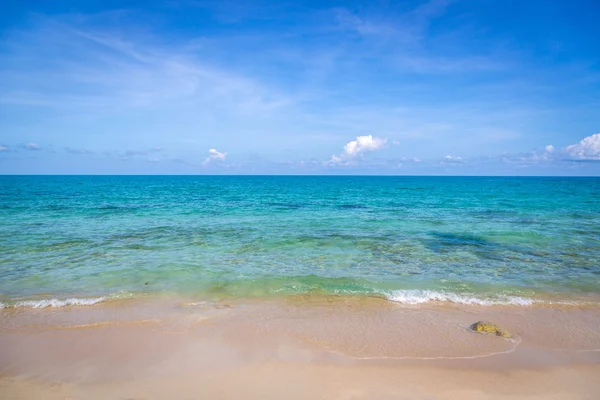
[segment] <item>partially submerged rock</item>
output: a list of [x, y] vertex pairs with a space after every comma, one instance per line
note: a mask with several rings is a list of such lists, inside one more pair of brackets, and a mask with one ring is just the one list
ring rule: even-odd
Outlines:
[[491, 334], [505, 338], [511, 338], [511, 334], [507, 331], [501, 328], [497, 325], [489, 322], [483, 321], [478, 321], [470, 325], [470, 329], [475, 332], [487, 334]]

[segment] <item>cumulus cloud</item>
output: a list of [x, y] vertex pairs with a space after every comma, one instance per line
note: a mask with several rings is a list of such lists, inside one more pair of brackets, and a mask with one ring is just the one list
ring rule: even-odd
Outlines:
[[35, 143], [31, 142], [24, 145], [25, 150], [26, 149], [29, 150], [42, 150], [42, 148], [38, 145]]
[[600, 133], [596, 133], [583, 139], [579, 142], [575, 144], [566, 147], [565, 152], [570, 156], [575, 159], [586, 160], [600, 160]]
[[545, 151], [549, 153], [552, 153], [554, 151], [554, 147], [555, 146], [549, 145], [545, 147]]
[[218, 152], [216, 149], [211, 149], [209, 150], [210, 158], [218, 160], [225, 160], [225, 159], [227, 155], [226, 151], [225, 153]]
[[6, 146], [4, 146], [0, 145], [0, 152], [5, 152], [9, 151], [8, 147]]
[[384, 147], [387, 142], [387, 138], [374, 137], [370, 134], [365, 136], [359, 136], [354, 140], [349, 142], [344, 146], [343, 151], [340, 155], [333, 155], [327, 164], [340, 164], [348, 161], [366, 152], [378, 150]]
[[374, 137], [371, 135], [366, 136], [358, 136], [357, 139], [348, 143], [344, 147], [344, 154], [348, 156], [353, 157], [361, 153], [368, 151], [372, 151], [380, 149], [386, 144], [387, 140], [386, 138], [382, 138]]
[[207, 165], [213, 161], [223, 161], [227, 158], [227, 153], [225, 152], [220, 152], [213, 148], [209, 150], [209, 155], [206, 159], [202, 164], [203, 165]]

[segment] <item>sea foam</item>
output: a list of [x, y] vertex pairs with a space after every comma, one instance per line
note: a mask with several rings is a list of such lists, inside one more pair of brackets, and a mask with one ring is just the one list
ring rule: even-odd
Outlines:
[[479, 297], [469, 294], [460, 294], [451, 292], [427, 290], [395, 290], [383, 293], [389, 300], [405, 304], [415, 305], [430, 302], [449, 302], [458, 304], [490, 306], [497, 305], [511, 305], [528, 306], [534, 304], [536, 301], [532, 299], [523, 297], [503, 295], [499, 295], [491, 297]]
[[34, 300], [23, 300], [12, 303], [4, 303], [0, 302], [0, 309], [13, 308], [32, 308], [36, 309], [69, 307], [86, 306], [90, 306], [114, 299], [130, 297], [132, 296], [125, 292], [121, 292], [121, 293], [98, 297], [88, 298], [70, 298], [58, 299], [58, 298]]
[[50, 307], [55, 308], [73, 306], [88, 306], [96, 304], [107, 300], [107, 297], [99, 297], [95, 298], [69, 298], [61, 300], [62, 299], [52, 299], [34, 300], [20, 301], [15, 303], [13, 307], [38, 308], [48, 308]]

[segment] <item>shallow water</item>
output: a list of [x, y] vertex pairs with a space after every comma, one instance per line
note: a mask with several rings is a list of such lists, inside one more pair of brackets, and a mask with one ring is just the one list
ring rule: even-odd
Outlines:
[[61, 306], [127, 296], [153, 295], [164, 293], [203, 298], [283, 296], [309, 293], [380, 296], [410, 304], [434, 301], [489, 305], [509, 303], [527, 306], [536, 302], [575, 302], [596, 301], [600, 292], [600, 178], [406, 177], [310, 177], [108, 176], [30, 177], [0, 176], [0, 300], [4, 306]]

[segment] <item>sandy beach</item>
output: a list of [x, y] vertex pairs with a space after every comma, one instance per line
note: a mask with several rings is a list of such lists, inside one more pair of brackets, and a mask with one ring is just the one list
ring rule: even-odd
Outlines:
[[[299, 296], [291, 298], [210, 302], [170, 298], [125, 300], [89, 307], [2, 310], [0, 337], [0, 399], [138, 399], [233, 398], [412, 399], [595, 399], [600, 395], [600, 309], [595, 306], [506, 306], [490, 307], [438, 304], [413, 306], [399, 305], [382, 299], [329, 296]], [[496, 322], [512, 334], [510, 339], [474, 333], [467, 328], [471, 322], [484, 319]]]

